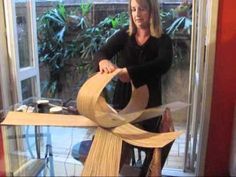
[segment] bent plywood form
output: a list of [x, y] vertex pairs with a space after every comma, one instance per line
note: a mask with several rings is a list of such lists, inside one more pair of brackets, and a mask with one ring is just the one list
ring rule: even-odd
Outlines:
[[149, 95], [147, 86], [143, 86], [137, 89], [132, 88], [131, 98], [127, 106], [122, 110], [118, 112], [111, 107], [102, 96], [102, 91], [113, 78], [119, 74], [120, 70], [118, 69], [110, 74], [102, 74], [98, 73], [86, 81], [80, 90], [77, 97], [77, 108], [82, 116], [78, 115], [41, 114], [35, 113], [9, 112], [4, 121], [0, 124], [5, 125], [40, 125], [84, 127], [98, 126], [93, 143], [86, 160], [84, 170], [83, 168], [82, 176], [119, 176], [119, 168], [122, 140], [130, 144], [141, 147], [152, 148], [160, 148], [175, 140], [182, 132], [153, 133], [142, 130], [130, 124], [130, 122], [135, 122], [144, 120], [161, 115], [167, 107], [172, 111], [179, 110], [189, 105], [178, 101], [177, 102], [154, 108], [145, 109], [148, 103]]
[[[190, 105], [188, 104], [183, 102], [178, 101], [174, 102], [163, 105], [157, 107], [149, 108], [144, 110], [138, 111], [143, 113], [138, 117], [136, 119], [134, 122], [138, 122], [162, 115], [166, 109], [167, 108], [169, 108], [171, 112], [176, 112], [174, 111], [180, 110]], [[121, 116], [126, 118], [128, 119], [138, 113], [136, 112], [132, 113], [129, 113]]]
[[131, 98], [127, 106], [122, 110], [118, 112], [111, 107], [102, 96], [102, 91], [105, 87], [121, 70], [116, 69], [113, 73], [109, 74], [102, 74], [98, 73], [86, 81], [80, 90], [78, 94], [77, 101], [77, 107], [79, 111], [83, 116], [75, 115], [63, 115], [47, 114], [21, 113], [15, 113], [11, 112], [7, 115], [5, 119], [1, 124], [4, 125], [39, 125], [62, 126], [94, 126], [98, 125], [102, 127], [108, 128], [112, 128], [131, 122], [136, 122], [144, 120], [161, 115], [168, 106], [172, 112], [177, 110], [182, 109], [188, 106], [188, 104], [181, 102], [174, 102], [169, 104], [154, 108], [145, 109], [148, 102], [149, 95], [147, 86], [143, 86], [136, 89], [132, 88], [132, 93]]
[[[5, 119], [1, 123], [1, 125], [28, 125], [51, 126], [59, 126], [76, 127], [74, 126], [81, 127], [90, 127], [99, 126], [98, 124], [86, 117], [81, 115], [70, 115], [54, 114], [36, 113], [14, 112], [9, 111]], [[104, 119], [112, 119], [111, 124], [112, 126], [115, 120], [119, 120], [119, 123], [115, 123], [118, 126], [131, 122], [137, 122], [148, 119], [153, 117], [162, 115], [166, 108], [170, 108], [171, 112], [173, 112], [184, 108], [188, 106], [188, 104], [181, 102], [175, 102], [168, 104], [160, 106], [162, 107], [151, 108], [144, 110], [123, 114], [111, 112], [105, 112], [105, 109], [114, 109], [107, 105], [108, 108], [99, 108], [100, 111], [95, 112], [98, 120], [99, 118], [101, 122]], [[104, 103], [104, 105], [106, 104], [108, 103]]]
[[161, 148], [173, 141], [179, 136], [183, 133], [181, 131], [162, 133], [152, 133], [141, 129], [134, 126], [130, 124], [126, 124], [112, 129], [112, 133], [113, 133], [117, 136], [121, 137], [126, 142], [135, 146], [150, 148]]
[[[108, 106], [105, 100], [101, 98], [102, 92], [106, 86], [115, 76], [119, 74], [120, 70], [118, 69], [112, 73], [108, 74], [104, 74], [98, 73], [86, 81], [79, 91], [77, 98], [77, 108], [80, 113], [94, 121], [103, 127], [109, 128], [118, 126], [132, 121], [142, 114], [142, 112], [137, 112], [135, 117], [133, 117], [129, 120], [121, 118], [115, 110]], [[137, 89], [132, 88], [131, 98], [127, 106], [122, 110], [118, 113], [127, 113], [145, 109], [147, 105], [149, 96], [148, 90], [146, 85], [145, 85]], [[109, 114], [113, 115], [113, 117], [107, 116], [103, 116]]]

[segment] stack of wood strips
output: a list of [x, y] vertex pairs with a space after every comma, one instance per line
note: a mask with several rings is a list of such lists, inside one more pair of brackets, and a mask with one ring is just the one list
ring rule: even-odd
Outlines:
[[88, 156], [86, 160], [82, 175], [83, 176], [118, 176], [119, 172], [119, 166], [121, 154], [122, 140], [119, 136], [115, 136], [113, 133], [102, 128], [97, 128], [95, 136]]

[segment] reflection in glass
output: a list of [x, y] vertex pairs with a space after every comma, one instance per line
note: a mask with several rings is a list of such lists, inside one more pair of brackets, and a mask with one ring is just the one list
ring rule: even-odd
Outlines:
[[28, 17], [29, 17], [27, 6], [28, 4], [28, 0], [24, 0], [18, 1], [20, 0], [15, 0], [16, 16], [16, 24], [18, 40], [18, 48], [20, 69], [21, 68], [27, 67], [32, 65], [32, 61], [31, 52], [30, 52], [32, 47], [30, 45], [30, 30], [29, 32], [30, 26], [30, 22]]
[[21, 83], [22, 95], [22, 99], [24, 100], [30, 97], [36, 96], [35, 95], [35, 90], [34, 85], [36, 84], [34, 84], [36, 79], [35, 78], [34, 76], [33, 78], [29, 78], [22, 81]]
[[[4, 156], [6, 160], [6, 168], [0, 169], [8, 176], [51, 176], [80, 176], [83, 168], [86, 157], [89, 151], [96, 128], [96, 127], [85, 128], [75, 127], [65, 127], [43, 126], [2, 126], [4, 149]], [[33, 97], [22, 103], [18, 103], [1, 112], [13, 111], [17, 111], [20, 105], [24, 104], [27, 108], [24, 112], [31, 112], [30, 107], [34, 107], [34, 112], [37, 111], [35, 103], [39, 98]], [[49, 99], [51, 106], [62, 104], [61, 100], [53, 99]], [[70, 113], [66, 111], [62, 113], [68, 114]], [[5, 112], [1, 118], [5, 118]], [[1, 131], [0, 136], [2, 136]]]
[[84, 165], [84, 162], [82, 158], [76, 158], [81, 155], [81, 143], [91, 141], [91, 136], [88, 136], [88, 134], [92, 135], [95, 129], [76, 128], [58, 127], [17, 126], [8, 126], [4, 128], [7, 139], [4, 141], [9, 148], [6, 151], [7, 158], [9, 162], [9, 170], [5, 173], [14, 176], [80, 176]]

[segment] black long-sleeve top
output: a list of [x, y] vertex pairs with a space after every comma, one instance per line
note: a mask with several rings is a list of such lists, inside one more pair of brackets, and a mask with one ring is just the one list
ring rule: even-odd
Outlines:
[[[168, 71], [171, 65], [172, 61], [172, 44], [171, 40], [168, 35], [164, 34], [158, 38], [152, 36], [141, 46], [137, 44], [136, 40], [134, 35], [129, 36], [127, 29], [122, 29], [110, 38], [107, 42], [94, 56], [96, 61], [100, 61], [102, 59], [110, 59], [119, 52], [119, 60], [116, 62], [119, 68], [126, 67], [133, 84], [136, 88], [141, 86], [147, 84], [149, 91], [149, 100], [148, 107], [157, 106], [161, 104], [161, 75]], [[124, 83], [118, 80], [116, 87], [114, 95], [113, 104], [115, 108], [122, 109], [129, 102], [131, 92], [131, 88], [130, 84]]]

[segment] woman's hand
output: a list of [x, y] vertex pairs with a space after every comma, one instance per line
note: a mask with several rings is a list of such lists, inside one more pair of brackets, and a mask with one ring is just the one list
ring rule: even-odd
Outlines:
[[[117, 66], [113, 64], [113, 63], [106, 59], [104, 59], [100, 61], [99, 64], [99, 69], [100, 73], [111, 73], [115, 70], [117, 69]], [[118, 77], [121, 81], [125, 83], [130, 82], [130, 78], [128, 73], [127, 68], [119, 68], [121, 70], [118, 75]]]
[[100, 61], [99, 64], [99, 69], [100, 73], [111, 73], [117, 68], [116, 65], [113, 64], [113, 63], [106, 59], [104, 59]]
[[118, 77], [121, 81], [122, 82], [126, 83], [130, 82], [130, 79], [129, 74], [127, 70], [127, 68], [123, 68], [119, 69], [121, 70], [119, 73]]

